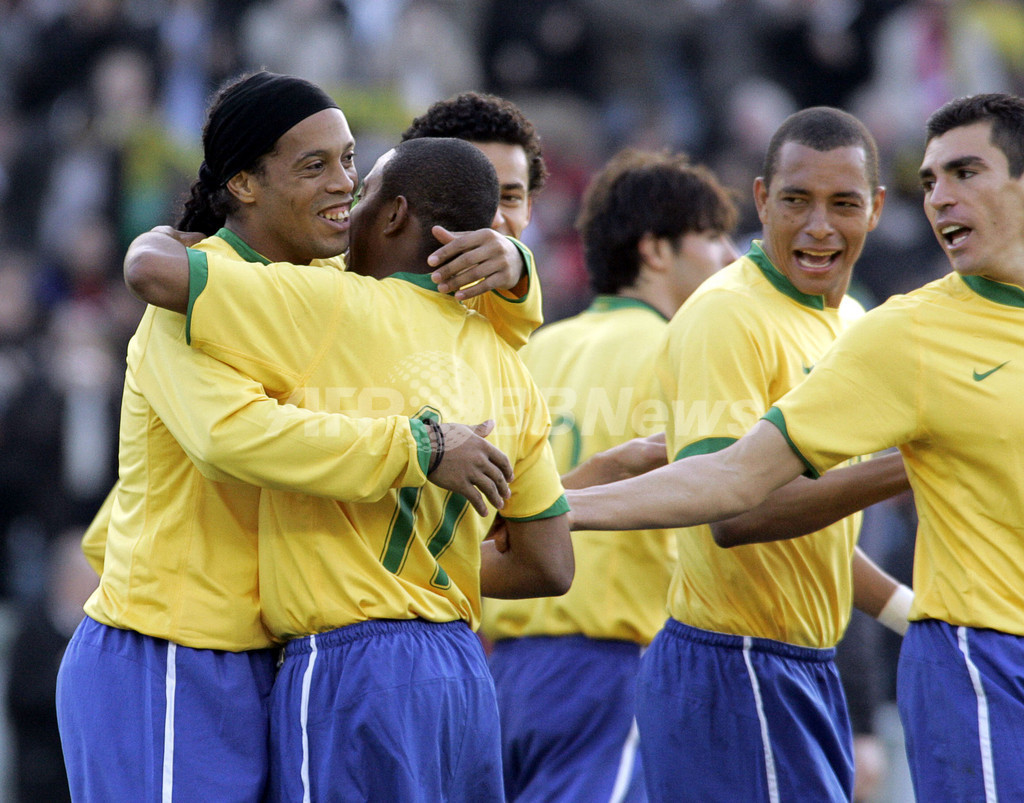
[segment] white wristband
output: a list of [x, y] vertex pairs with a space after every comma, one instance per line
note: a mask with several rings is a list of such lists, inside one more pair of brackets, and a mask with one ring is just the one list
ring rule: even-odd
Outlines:
[[891, 595], [876, 618], [882, 624], [901, 635], [905, 634], [909, 625], [908, 618], [914, 598], [914, 591], [905, 585], [899, 584]]

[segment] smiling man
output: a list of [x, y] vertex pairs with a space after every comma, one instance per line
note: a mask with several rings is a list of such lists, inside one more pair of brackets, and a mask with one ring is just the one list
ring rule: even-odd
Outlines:
[[[267, 699], [275, 672], [277, 639], [264, 624], [258, 568], [257, 531], [262, 482], [281, 491], [305, 491], [348, 502], [379, 498], [393, 487], [441, 485], [468, 498], [480, 513], [488, 511], [483, 497], [499, 507], [510, 467], [498, 448], [453, 421], [431, 427], [403, 415], [356, 420], [309, 402], [329, 395], [337, 385], [304, 387], [306, 404], [286, 393], [267, 396], [267, 386], [188, 346], [185, 316], [150, 306], [129, 345], [120, 430], [119, 481], [84, 539], [102, 580], [62, 661], [57, 690], [58, 719], [74, 799], [104, 800], [167, 799], [262, 800], [269, 766]], [[323, 259], [321, 270], [341, 275], [339, 254], [349, 246], [349, 211], [357, 181], [352, 133], [341, 110], [323, 90], [297, 77], [259, 72], [230, 81], [213, 99], [203, 134], [204, 158], [178, 228], [210, 236], [197, 247], [201, 253], [238, 259], [248, 272], [270, 259], [306, 264]], [[523, 268], [519, 249], [505, 236], [483, 227], [460, 236], [438, 249], [473, 269], [515, 265], [502, 287], [517, 283]], [[519, 343], [533, 326], [524, 316], [532, 304], [486, 291], [473, 300], [497, 328], [505, 315], [509, 337]], [[179, 282], [146, 299], [184, 312], [207, 281], [190, 282], [187, 269]], [[169, 236], [149, 232], [129, 249], [129, 260], [166, 248], [184, 258], [185, 247]], [[448, 469], [480, 449], [478, 483], [448, 482]], [[296, 351], [297, 325], [280, 341]], [[271, 300], [267, 311], [279, 314], [279, 303]]]
[[1024, 715], [1024, 506], [1021, 479], [1024, 460], [1024, 396], [1020, 393], [1024, 351], [1024, 99], [1004, 94], [987, 94], [953, 100], [930, 117], [921, 174], [925, 212], [954, 272], [911, 293], [888, 300], [845, 331], [807, 380], [781, 399], [738, 443], [712, 455], [695, 456], [627, 481], [570, 493], [575, 528], [622, 528], [624, 510], [629, 510], [629, 526], [687, 525], [716, 519], [746, 509], [804, 471], [815, 475], [852, 456], [898, 445], [904, 458], [918, 513], [911, 622], [901, 649], [897, 696], [917, 800], [1024, 800], [1024, 764], [1020, 760]]
[[501, 194], [498, 209], [492, 222], [492, 229], [519, 239], [530, 222], [533, 200], [546, 184], [547, 172], [538, 135], [534, 126], [517, 106], [505, 98], [479, 92], [464, 92], [454, 97], [436, 102], [422, 115], [414, 119], [402, 136], [403, 140], [427, 137], [453, 137], [469, 141], [486, 155], [498, 174]]
[[[820, 524], [807, 538], [772, 540], [760, 526], [742, 540], [766, 542], [722, 550], [722, 534], [705, 525], [677, 532], [678, 555], [668, 595], [669, 621], [643, 657], [637, 687], [637, 719], [648, 793], [652, 800], [672, 800], [683, 787], [696, 798], [765, 800], [782, 799], [844, 800], [851, 795], [853, 770], [848, 715], [831, 658], [849, 620], [854, 593], [852, 560], [860, 524], [861, 499], [850, 494], [868, 489], [880, 499], [906, 487], [898, 457], [866, 463], [831, 501], [805, 499], [808, 508], [858, 501]], [[875, 142], [861, 121], [838, 109], [819, 107], [800, 111], [783, 122], [768, 145], [763, 172], [752, 189], [764, 233], [747, 254], [704, 282], [671, 320], [656, 368], [664, 397], [673, 400], [666, 434], [669, 460], [716, 451], [735, 441], [784, 393], [801, 382], [837, 337], [864, 309], [845, 293], [868, 233], [876, 227], [884, 201]], [[877, 571], [863, 574], [885, 584], [877, 595], [886, 600], [897, 584]], [[721, 742], [740, 747], [724, 757], [717, 753]], [[795, 491], [804, 493], [812, 483], [795, 482]], [[728, 702], [723, 708], [721, 689], [728, 681]]]

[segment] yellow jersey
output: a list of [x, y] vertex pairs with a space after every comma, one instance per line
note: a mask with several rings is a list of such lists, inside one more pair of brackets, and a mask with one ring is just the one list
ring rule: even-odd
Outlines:
[[[497, 424], [490, 438], [512, 460], [515, 476], [503, 515], [513, 520], [555, 516], [568, 510], [548, 440], [548, 408], [518, 356], [483, 316], [437, 291], [427, 275], [398, 274], [382, 281], [326, 268], [273, 264], [256, 267], [220, 255], [193, 252], [191, 285], [196, 289], [188, 314], [190, 344], [256, 380], [291, 406], [387, 421], [390, 416], [424, 417], [473, 424], [492, 418]], [[264, 621], [274, 636], [282, 639], [329, 630], [367, 619], [465, 620], [475, 627], [480, 615], [480, 545], [492, 519], [478, 516], [463, 498], [432, 485], [389, 490], [375, 503], [351, 504], [308, 494], [266, 490], [260, 498], [259, 525], [260, 588]]]
[[[717, 451], [741, 437], [786, 392], [803, 382], [839, 335], [864, 309], [847, 297], [838, 309], [826, 307], [823, 297], [803, 294], [775, 268], [756, 240], [747, 254], [703, 283], [671, 320], [656, 372], [666, 398], [671, 399], [667, 444], [670, 460]], [[834, 647], [846, 629], [852, 606], [851, 561], [861, 519], [859, 512], [814, 534], [790, 540], [722, 548], [715, 543], [709, 525], [678, 530], [678, 560], [669, 592], [669, 612], [677, 620], [706, 630], [765, 638], [814, 648]]]
[[[630, 439], [664, 431], [666, 405], [653, 394], [653, 362], [665, 332], [667, 319], [651, 306], [635, 299], [605, 295], [597, 297], [586, 312], [538, 330], [522, 352], [524, 360], [545, 396], [552, 415], [551, 442], [562, 474], [595, 454]], [[616, 639], [648, 644], [666, 620], [665, 600], [676, 554], [675, 540], [670, 529], [628, 532], [574, 532], [575, 577], [571, 589], [561, 597], [520, 600], [485, 600], [482, 630], [490, 639], [578, 634], [597, 639]]]
[[908, 294], [892, 298], [868, 314], [840, 338], [806, 383], [778, 401], [766, 417], [778, 426], [815, 474], [852, 454], [897, 446], [901, 449], [919, 517], [913, 576], [915, 596], [910, 619], [934, 618], [948, 623], [1024, 635], [1024, 392], [1024, 288], [952, 273]]

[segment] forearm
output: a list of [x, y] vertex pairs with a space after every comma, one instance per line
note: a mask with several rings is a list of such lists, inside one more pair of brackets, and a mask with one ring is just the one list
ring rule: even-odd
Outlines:
[[815, 481], [801, 476], [770, 494], [764, 502], [746, 513], [711, 525], [716, 544], [724, 547], [788, 539], [815, 532], [860, 510], [891, 497], [909, 488], [901, 454], [895, 453], [830, 471]]
[[573, 529], [622, 530], [687, 527], [738, 515], [761, 503], [771, 491], [803, 472], [803, 465], [774, 425], [760, 421], [744, 438], [720, 452], [686, 458], [628, 480], [579, 490], [567, 491]]
[[230, 479], [271, 488], [309, 493], [347, 501], [373, 500], [381, 497], [391, 487], [423, 484], [430, 447], [424, 431], [419, 439], [407, 417], [363, 419], [299, 408], [268, 397], [260, 385], [225, 364], [156, 333], [149, 341], [150, 351], [127, 375], [128, 387], [142, 397], [199, 470], [211, 480]]
[[529, 522], [507, 521], [508, 535], [505, 551], [499, 551], [492, 539], [481, 543], [481, 594], [487, 597], [512, 599], [563, 595], [570, 587], [574, 571], [574, 561], [570, 535], [566, 515]]
[[170, 236], [159, 231], [150, 231], [136, 237], [129, 246], [124, 261], [124, 275], [126, 284], [132, 293], [147, 303], [183, 314], [187, 311], [189, 296], [189, 275], [187, 251], [184, 245]]
[[209, 436], [187, 441], [186, 452], [204, 474], [211, 468], [236, 480], [273, 489], [313, 494], [349, 502], [377, 501], [391, 488], [422, 485], [425, 479], [420, 449], [411, 433], [409, 419], [398, 416], [376, 419], [357, 418], [302, 409], [264, 397], [209, 421]]
[[562, 479], [563, 487], [576, 489], [611, 483], [636, 476], [665, 465], [667, 461], [664, 433], [644, 438], [636, 438], [600, 453], [594, 455], [586, 461], [563, 475]]

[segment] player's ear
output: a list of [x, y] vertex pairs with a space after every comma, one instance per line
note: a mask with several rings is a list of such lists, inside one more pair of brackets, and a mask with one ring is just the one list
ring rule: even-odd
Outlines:
[[645, 232], [638, 241], [637, 248], [641, 258], [642, 265], [652, 270], [659, 271], [664, 270], [671, 259], [671, 246], [668, 238], [658, 237], [651, 232]]
[[230, 193], [236, 197], [241, 203], [250, 204], [255, 201], [255, 175], [247, 171], [242, 170], [237, 173], [229, 179], [226, 186]]
[[408, 223], [410, 218], [408, 202], [405, 196], [398, 195], [388, 204], [383, 233], [388, 236], [393, 236], [401, 232]]

